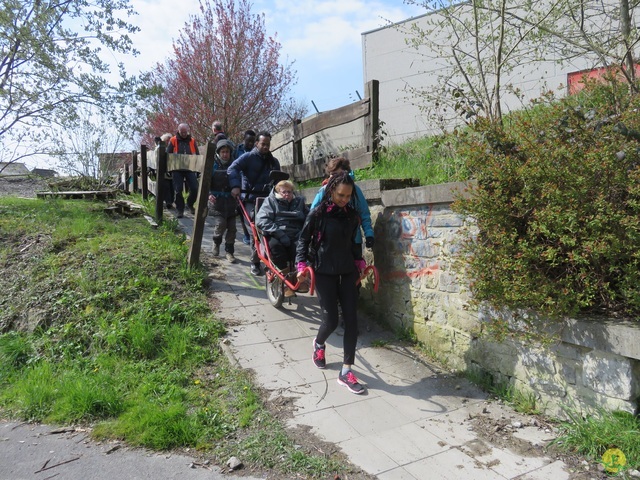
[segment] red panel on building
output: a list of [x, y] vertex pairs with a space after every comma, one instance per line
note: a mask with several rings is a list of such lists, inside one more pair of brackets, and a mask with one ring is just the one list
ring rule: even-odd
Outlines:
[[[582, 90], [585, 86], [584, 80], [585, 78], [590, 80], [595, 79], [595, 80], [604, 78], [605, 74], [609, 72], [617, 71], [617, 77], [623, 81], [624, 77], [617, 66], [612, 66], [610, 67], [603, 67], [580, 71], [567, 74], [567, 85], [569, 94], [575, 94]], [[640, 65], [635, 65], [636, 77], [640, 74]]]

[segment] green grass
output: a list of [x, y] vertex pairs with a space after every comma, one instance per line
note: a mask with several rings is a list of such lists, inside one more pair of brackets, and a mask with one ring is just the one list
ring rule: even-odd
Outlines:
[[506, 383], [500, 383], [491, 386], [488, 390], [489, 392], [509, 405], [516, 411], [520, 413], [534, 415], [540, 413], [538, 406], [537, 397], [534, 392], [524, 391], [516, 388], [514, 385]]
[[602, 456], [609, 448], [619, 448], [625, 456], [627, 461], [625, 469], [640, 469], [640, 423], [637, 417], [627, 412], [617, 411], [607, 411], [601, 409], [584, 415], [575, 411], [565, 410], [569, 420], [560, 423], [560, 435], [553, 443], [564, 450], [579, 453], [597, 462], [602, 462]]
[[379, 179], [417, 179], [421, 185], [428, 185], [467, 180], [467, 174], [462, 161], [455, 153], [453, 145], [456, 137], [450, 136], [448, 138], [442, 137], [422, 137], [411, 140], [399, 145], [392, 145], [384, 148], [379, 154], [378, 161], [369, 168], [356, 171], [356, 180]]
[[513, 385], [507, 382], [497, 382], [491, 374], [481, 369], [475, 368], [470, 368], [460, 374], [484, 391], [499, 399], [513, 408], [517, 412], [529, 415], [536, 415], [540, 413], [540, 407], [538, 403], [538, 398], [534, 392], [520, 390]]
[[221, 464], [234, 454], [251, 467], [320, 478], [349, 469], [335, 460], [297, 447], [277, 420], [271, 416], [248, 375], [232, 367], [217, 345], [226, 328], [209, 310], [205, 270], [187, 268], [187, 246], [184, 235], [175, 231], [176, 222], [166, 222], [155, 231], [143, 218], [110, 217], [103, 212], [104, 204], [98, 202], [0, 198], [0, 289], [4, 292], [0, 304], [0, 412], [7, 417], [30, 421], [63, 424], [91, 424], [96, 438], [120, 438], [133, 445], [156, 449], [193, 448], [209, 453]]
[[[420, 185], [427, 185], [468, 180], [468, 174], [461, 159], [455, 154], [454, 144], [456, 139], [455, 135], [447, 137], [422, 137], [411, 140], [399, 145], [384, 146], [379, 153], [378, 161], [373, 165], [365, 169], [355, 170], [355, 181], [374, 179], [413, 179], [418, 180]], [[321, 186], [322, 178], [300, 182], [300, 188], [311, 188]]]

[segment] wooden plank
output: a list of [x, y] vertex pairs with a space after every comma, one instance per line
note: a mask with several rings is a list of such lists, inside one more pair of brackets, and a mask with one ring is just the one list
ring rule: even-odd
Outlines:
[[306, 137], [313, 135], [327, 128], [338, 126], [347, 123], [351, 122], [368, 115], [370, 104], [369, 99], [365, 99], [358, 102], [336, 109], [318, 114], [307, 120], [303, 120], [299, 126], [295, 140], [301, 140]]
[[377, 160], [379, 137], [379, 80], [372, 80], [365, 85], [365, 95], [370, 99], [371, 105], [370, 114], [364, 118], [364, 140], [367, 151], [372, 153], [373, 157], [372, 162]]
[[[298, 182], [308, 180], [325, 177], [325, 173], [324, 169], [328, 158], [324, 157], [313, 162], [309, 162], [299, 165], [290, 165], [282, 166], [282, 170], [290, 174], [293, 178], [293, 180]], [[340, 155], [350, 160], [352, 170], [355, 170], [369, 167], [372, 163], [372, 153], [367, 151], [365, 147], [359, 147], [359, 148], [343, 152]]]
[[158, 225], [152, 217], [148, 215], [144, 215], [144, 217], [154, 229], [158, 227]]
[[271, 149], [275, 150], [294, 141], [294, 130], [292, 125], [286, 127], [282, 130], [274, 134], [273, 135], [271, 141]]
[[157, 182], [148, 177], [147, 182], [147, 186], [148, 192], [154, 196], [155, 197], [157, 197]]
[[299, 165], [304, 163], [304, 159], [302, 145], [302, 141], [299, 137], [300, 133], [299, 132], [301, 121], [300, 120], [293, 122], [293, 127], [294, 137], [298, 139], [294, 141], [292, 146], [293, 148], [293, 165]]
[[36, 192], [36, 198], [58, 197], [63, 197], [69, 199], [80, 198], [84, 199], [89, 198], [101, 198], [99, 199], [115, 198], [116, 194], [116, 190], [107, 190], [105, 191], [81, 191], [43, 192]]
[[163, 202], [165, 195], [164, 189], [166, 188], [165, 184], [162, 180], [164, 177], [167, 170], [167, 163], [166, 144], [162, 141], [156, 150], [157, 156], [157, 168], [156, 172], [157, 178], [156, 186], [155, 211], [155, 219], [158, 224], [162, 224], [163, 218]]
[[139, 171], [138, 166], [138, 156], [137, 151], [132, 151], [132, 189], [133, 193], [137, 193], [139, 191], [138, 186], [138, 175]]
[[157, 155], [158, 149], [156, 148], [152, 150], [147, 151], [147, 166], [150, 170], [151, 169], [157, 170]]
[[203, 172], [204, 169], [205, 155], [175, 154], [169, 153], [171, 154], [167, 154], [167, 171], [170, 172], [174, 170], [188, 170], [196, 172]]
[[141, 170], [141, 182], [142, 198], [147, 201], [148, 198], [148, 176], [147, 153], [147, 146], [143, 143], [140, 148]]

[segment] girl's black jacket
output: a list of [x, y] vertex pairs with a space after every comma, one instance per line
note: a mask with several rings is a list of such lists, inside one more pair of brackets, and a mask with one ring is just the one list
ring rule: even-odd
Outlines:
[[362, 250], [361, 245], [355, 243], [355, 234], [361, 222], [357, 213], [350, 205], [340, 208], [331, 203], [325, 206], [320, 205], [312, 210], [307, 217], [300, 235], [296, 251], [296, 263], [305, 262], [313, 268], [316, 273], [331, 275], [342, 275], [349, 274], [357, 270], [354, 261], [362, 259]]

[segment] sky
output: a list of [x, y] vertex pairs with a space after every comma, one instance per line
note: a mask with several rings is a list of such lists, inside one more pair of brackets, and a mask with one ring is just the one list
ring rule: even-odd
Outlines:
[[[293, 68], [297, 73], [298, 82], [292, 89], [293, 97], [302, 101], [307, 105], [309, 114], [315, 113], [314, 102], [320, 112], [330, 110], [358, 100], [358, 94], [363, 95], [363, 77], [361, 33], [386, 25], [390, 21], [395, 22], [426, 13], [423, 7], [407, 4], [400, 0], [373, 1], [365, 0], [253, 0], [252, 13], [264, 13], [267, 33], [271, 36], [276, 35], [282, 46], [281, 55], [282, 62], [294, 62]], [[133, 38], [135, 48], [140, 51], [139, 57], [123, 59], [129, 76], [149, 69], [169, 56], [173, 40], [177, 39], [189, 15], [198, 13], [199, 0], [129, 0], [139, 14], [129, 20], [142, 29]]]

